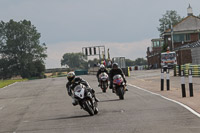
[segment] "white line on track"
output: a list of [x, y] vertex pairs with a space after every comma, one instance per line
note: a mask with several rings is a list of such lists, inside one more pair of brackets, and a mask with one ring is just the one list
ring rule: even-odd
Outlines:
[[138, 89], [149, 93], [155, 95], [160, 96], [162, 98], [175, 103], [180, 105], [181, 106], [185, 108], [195, 115], [200, 118], [200, 114], [188, 106], [184, 104], [174, 100], [161, 95], [147, 90], [139, 87], [131, 84], [126, 84], [133, 87], [134, 87]]
[[0, 88], [0, 90], [3, 90], [8, 87], [14, 85], [18, 83], [19, 82], [15, 82], [15, 83], [9, 85], [2, 88]]

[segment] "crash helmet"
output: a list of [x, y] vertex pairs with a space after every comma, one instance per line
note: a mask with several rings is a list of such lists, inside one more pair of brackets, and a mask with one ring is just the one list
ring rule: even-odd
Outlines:
[[114, 69], [118, 69], [118, 63], [113, 63], [112, 68]]
[[75, 77], [75, 73], [73, 72], [69, 72], [67, 75], [67, 79], [71, 82]]
[[101, 71], [102, 70], [106, 67], [102, 64], [100, 66]]

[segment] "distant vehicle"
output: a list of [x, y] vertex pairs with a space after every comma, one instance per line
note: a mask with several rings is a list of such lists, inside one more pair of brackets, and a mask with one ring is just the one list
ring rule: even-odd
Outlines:
[[163, 52], [165, 53], [161, 53], [161, 67], [164, 68], [165, 71], [167, 68], [173, 68], [175, 64], [176, 65], [177, 64], [176, 55], [176, 53], [174, 52]]

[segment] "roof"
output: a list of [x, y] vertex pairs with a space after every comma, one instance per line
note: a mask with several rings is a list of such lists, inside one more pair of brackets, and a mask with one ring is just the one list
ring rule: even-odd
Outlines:
[[[193, 16], [188, 16], [181, 21], [177, 24], [173, 26], [173, 32], [178, 32], [193, 31], [200, 31], [200, 18], [197, 17], [192, 15]], [[169, 29], [164, 32], [166, 33], [172, 31]]]
[[155, 38], [150, 41], [163, 41], [165, 39], [159, 38]]
[[200, 39], [199, 41], [187, 44], [177, 48], [175, 48], [175, 50], [188, 49], [186, 48], [192, 49], [190, 48], [195, 48], [200, 47]]
[[164, 54], [169, 53], [167, 54], [171, 53], [169, 54], [174, 53], [176, 52], [173, 51], [169, 52], [162, 52], [161, 55]]
[[192, 8], [191, 7], [190, 3], [188, 8]]

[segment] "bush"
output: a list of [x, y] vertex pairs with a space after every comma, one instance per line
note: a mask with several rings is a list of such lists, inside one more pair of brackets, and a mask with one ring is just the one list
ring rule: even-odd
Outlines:
[[58, 72], [57, 76], [58, 75], [59, 76], [63, 74], [62, 72]]

